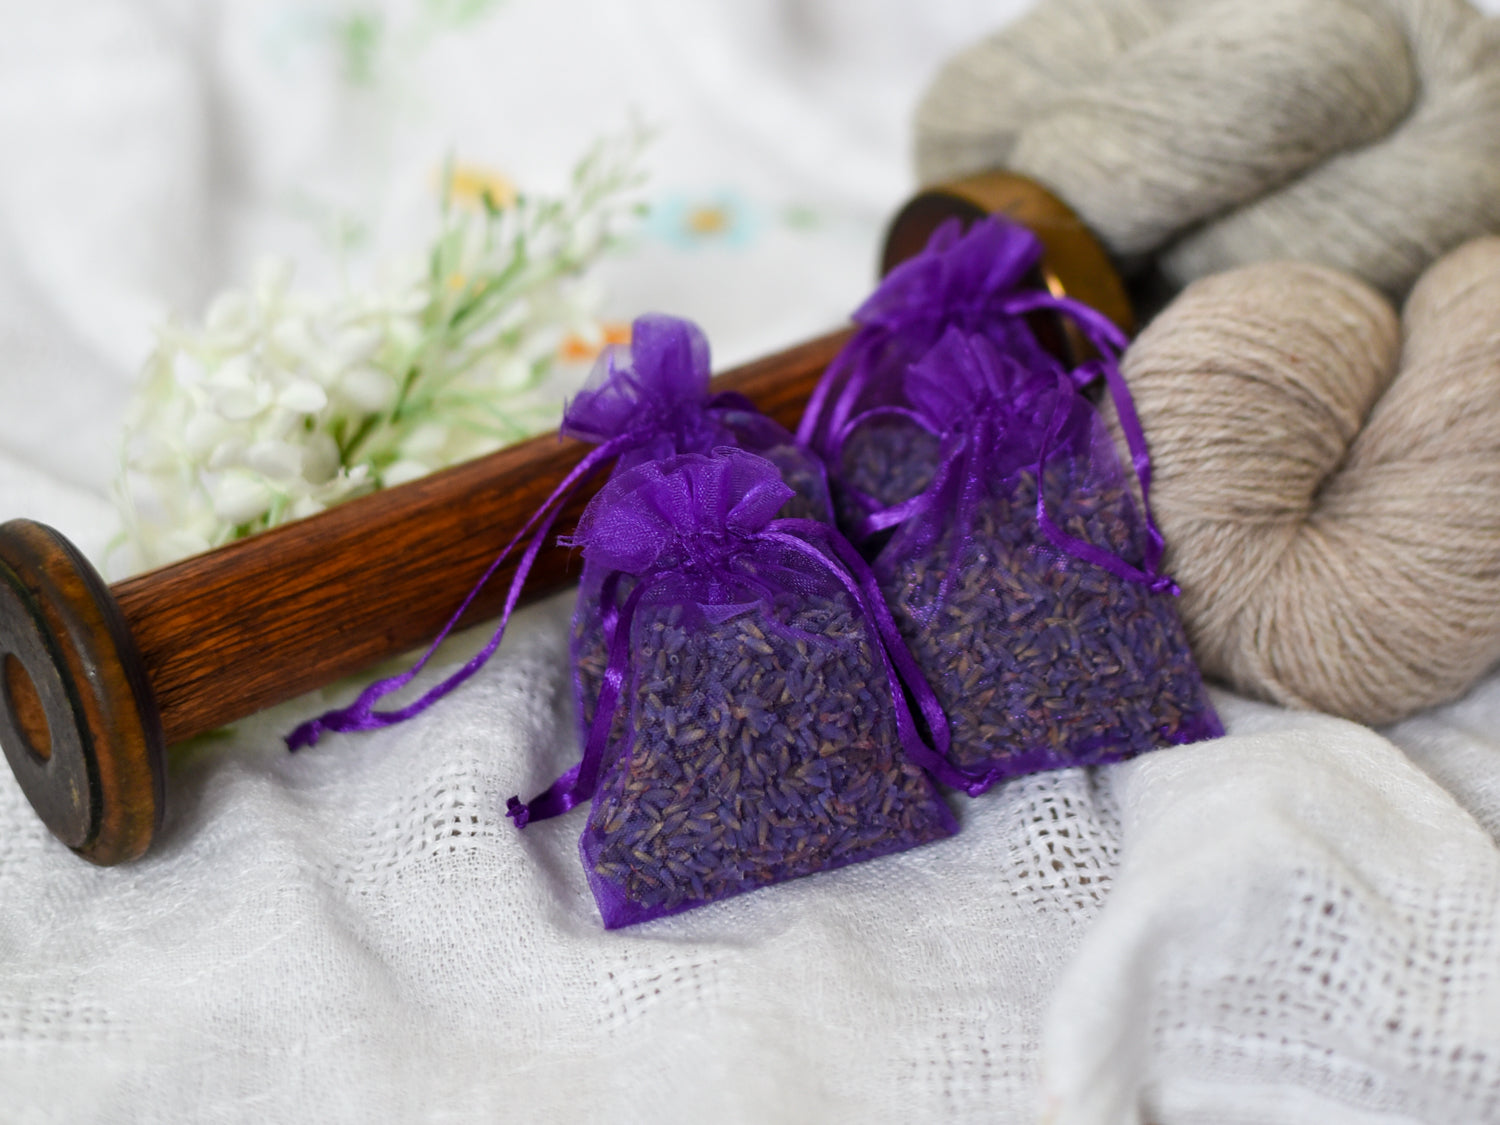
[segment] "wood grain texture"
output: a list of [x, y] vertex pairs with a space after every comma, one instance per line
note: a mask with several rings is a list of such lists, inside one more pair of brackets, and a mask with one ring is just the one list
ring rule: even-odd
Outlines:
[[[327, 684], [427, 641], [437, 634], [500, 549], [590, 448], [553, 432], [396, 488], [371, 495], [111, 587], [141, 656], [169, 745]], [[742, 392], [772, 417], [793, 429], [817, 380], [850, 335], [845, 329], [722, 374], [713, 389]], [[529, 600], [555, 590], [578, 575], [577, 553], [551, 545], [539, 555], [525, 593]], [[469, 625], [498, 615], [515, 568], [507, 559], [463, 619]], [[549, 539], [569, 533], [591, 495], [607, 476], [607, 470], [581, 488], [565, 509]]]

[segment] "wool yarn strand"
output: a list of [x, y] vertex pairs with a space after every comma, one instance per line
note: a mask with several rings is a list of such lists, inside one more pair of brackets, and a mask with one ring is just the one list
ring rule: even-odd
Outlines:
[[1045, 0], [1013, 24], [953, 58], [936, 77], [915, 113], [918, 175], [926, 184], [1001, 166], [1045, 183], [1072, 206], [1128, 267], [1150, 254], [1173, 285], [1255, 261], [1292, 258], [1345, 269], [1399, 300], [1436, 256], [1472, 237], [1500, 232], [1500, 21], [1485, 18], [1465, 0]]
[[[1367, 144], [1388, 132], [1410, 108], [1416, 82], [1405, 39], [1396, 21], [1384, 9], [1352, 0], [1265, 0], [1252, 6], [1237, 0], [1218, 0], [1177, 23], [1112, 63], [1097, 81], [1065, 94], [1019, 135], [1007, 165], [1048, 185], [1082, 214], [1117, 254], [1128, 257], [1154, 251], [1184, 228], [1256, 200], [1331, 155]], [[1212, 76], [1212, 96], [1190, 96], [1206, 76]], [[1316, 56], [1297, 47], [1304, 37], [1326, 48]]]

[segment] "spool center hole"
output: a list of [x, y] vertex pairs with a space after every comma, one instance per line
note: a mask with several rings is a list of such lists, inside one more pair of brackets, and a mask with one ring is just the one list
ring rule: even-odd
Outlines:
[[30, 753], [42, 761], [51, 759], [52, 743], [50, 729], [41, 700], [31, 676], [21, 662], [12, 654], [6, 653], [0, 668], [0, 681], [3, 685], [3, 694], [0, 699], [8, 710]]

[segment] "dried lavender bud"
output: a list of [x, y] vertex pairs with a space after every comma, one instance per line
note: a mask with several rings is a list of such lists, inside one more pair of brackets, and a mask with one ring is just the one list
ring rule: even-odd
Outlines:
[[822, 471], [806, 458], [798, 457], [778, 466], [784, 481], [793, 488], [795, 493], [777, 513], [777, 518], [809, 519], [826, 523], [832, 519], [831, 506], [828, 496], [828, 487]]
[[[572, 621], [572, 660], [574, 676], [575, 702], [581, 741], [586, 741], [593, 722], [609, 656], [609, 639], [605, 634], [597, 586], [589, 597], [586, 589], [582, 586]], [[619, 578], [617, 604], [622, 604], [634, 589], [635, 579], [627, 574]], [[623, 732], [623, 717], [617, 713], [611, 735], [611, 742]]]
[[[1187, 743], [1222, 733], [1192, 656], [1172, 597], [1057, 551], [1036, 525], [1036, 474], [1025, 469], [986, 489], [966, 538], [949, 529], [922, 552], [904, 555], [897, 540], [873, 564], [894, 617], [950, 721], [954, 763], [973, 770], [1001, 766], [1009, 774], [1118, 760], [1161, 745]], [[1139, 559], [1137, 509], [1119, 477], [1101, 484], [1095, 465], [1061, 457], [1048, 463], [1044, 476], [1051, 518], [1064, 532], [1126, 558]]]
[[580, 846], [607, 925], [612, 927], [652, 918], [777, 882], [898, 851], [953, 834], [957, 825], [928, 775], [901, 754], [890, 681], [860, 616], [841, 591], [826, 596], [776, 597], [724, 621], [685, 611], [682, 603], [642, 604], [633, 625], [631, 678], [619, 712], [630, 714], [611, 750]]
[[841, 527], [854, 528], [867, 513], [852, 493], [862, 493], [880, 507], [890, 507], [917, 495], [931, 484], [939, 459], [940, 439], [920, 427], [907, 423], [873, 422], [854, 429], [845, 443], [841, 454], [838, 479], [833, 485], [835, 510]]

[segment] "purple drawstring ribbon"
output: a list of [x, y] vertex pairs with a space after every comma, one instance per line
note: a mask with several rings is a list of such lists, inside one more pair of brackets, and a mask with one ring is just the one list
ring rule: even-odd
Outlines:
[[[327, 712], [296, 727], [285, 740], [290, 752], [316, 744], [324, 732], [340, 733], [380, 729], [412, 718], [436, 703], [475, 674], [498, 649], [533, 564], [565, 502], [577, 486], [611, 457], [640, 440], [635, 432], [620, 435], [590, 451], [562, 481], [495, 558], [419, 660], [405, 672], [371, 683], [350, 705]], [[487, 644], [457, 671], [410, 704], [398, 709], [378, 712], [373, 708], [382, 698], [405, 687], [421, 672], [493, 575], [529, 532], [533, 535], [517, 565], [497, 627]]]

